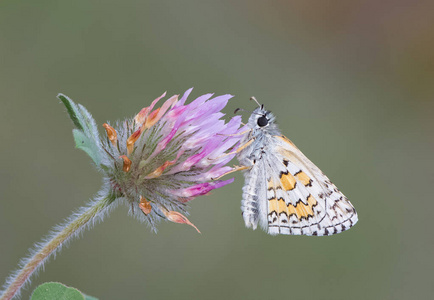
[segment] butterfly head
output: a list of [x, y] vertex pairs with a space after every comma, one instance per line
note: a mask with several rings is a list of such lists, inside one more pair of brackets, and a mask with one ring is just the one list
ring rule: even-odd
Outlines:
[[250, 117], [248, 122], [248, 126], [253, 130], [253, 134], [254, 136], [258, 134], [267, 133], [274, 135], [279, 133], [275, 119], [276, 119], [273, 113], [269, 111], [265, 110], [263, 104], [261, 106], [255, 109], [252, 113]]

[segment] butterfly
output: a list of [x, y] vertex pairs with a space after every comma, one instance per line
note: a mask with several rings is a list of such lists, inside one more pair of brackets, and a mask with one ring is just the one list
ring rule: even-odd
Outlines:
[[242, 138], [237, 153], [237, 158], [241, 164], [240, 168], [244, 170], [245, 182], [241, 204], [242, 214], [246, 227], [256, 229], [258, 225], [269, 234], [274, 235], [280, 234], [293, 235], [324, 236], [340, 233], [354, 226], [358, 220], [358, 216], [354, 207], [321, 170], [306, 157], [289, 139], [282, 135], [277, 125], [275, 116], [261, 105], [252, 97], [259, 105], [250, 116], [247, 124], [248, 130]]

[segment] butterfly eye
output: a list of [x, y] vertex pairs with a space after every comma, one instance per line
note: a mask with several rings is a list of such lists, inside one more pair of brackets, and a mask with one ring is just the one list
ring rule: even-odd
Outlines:
[[258, 126], [263, 127], [267, 125], [268, 124], [268, 120], [265, 116], [261, 116], [261, 117], [257, 119], [257, 122]]

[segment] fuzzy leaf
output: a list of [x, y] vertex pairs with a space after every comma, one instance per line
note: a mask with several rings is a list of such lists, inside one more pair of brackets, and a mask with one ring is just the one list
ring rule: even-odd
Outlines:
[[60, 93], [57, 97], [60, 99], [65, 106], [70, 117], [76, 127], [73, 131], [74, 138], [76, 143], [76, 147], [86, 152], [92, 159], [97, 166], [100, 166], [101, 162], [101, 156], [102, 151], [100, 143], [100, 139], [96, 123], [91, 115], [84, 106], [74, 103], [70, 98]]
[[94, 300], [98, 298], [96, 298], [84, 295], [78, 290], [74, 288], [66, 286], [60, 283], [54, 282], [50, 282], [39, 285], [32, 293], [31, 300], [49, 300], [53, 299], [60, 300]]
[[83, 127], [77, 114], [78, 109], [75, 103], [70, 99], [66, 96], [62, 94], [60, 94], [56, 97], [59, 99], [60, 99], [65, 106], [70, 117], [74, 124], [79, 130], [83, 130]]
[[73, 134], [76, 146], [76, 148], [83, 150], [85, 152], [91, 157], [95, 164], [99, 166], [101, 161], [99, 156], [99, 152], [98, 149], [93, 141], [88, 138], [83, 132], [77, 129], [73, 129]]

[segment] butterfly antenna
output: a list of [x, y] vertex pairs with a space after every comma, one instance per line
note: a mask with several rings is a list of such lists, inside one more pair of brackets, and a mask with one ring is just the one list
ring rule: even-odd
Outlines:
[[249, 99], [255, 101], [262, 110], [263, 106], [264, 105], [259, 104], [259, 103], [255, 97], [253, 96]]

